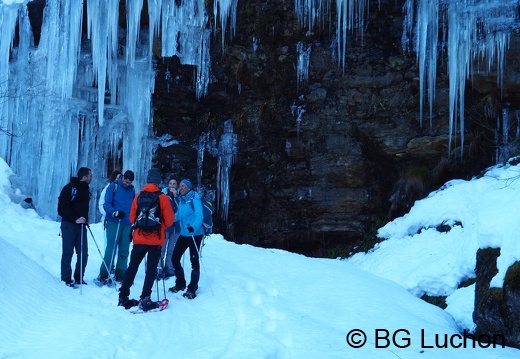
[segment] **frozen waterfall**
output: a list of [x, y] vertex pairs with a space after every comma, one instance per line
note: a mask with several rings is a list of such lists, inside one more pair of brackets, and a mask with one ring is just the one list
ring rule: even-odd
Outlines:
[[[108, 168], [132, 169], [137, 175], [134, 185], [138, 188], [143, 185], [146, 172], [151, 166], [154, 146], [162, 140], [153, 136], [151, 99], [155, 83], [155, 73], [152, 66], [152, 42], [160, 35], [162, 39], [162, 56], [178, 56], [183, 64], [193, 65], [196, 69], [196, 92], [198, 98], [205, 95], [211, 78], [209, 50], [211, 32], [203, 0], [175, 2], [167, 0], [147, 0], [150, 29], [141, 28], [140, 16], [144, 0], [126, 0], [126, 33], [122, 33], [118, 23], [120, 0], [65, 0], [47, 1], [44, 9], [40, 42], [35, 44], [25, 1], [0, 1], [0, 130], [0, 154], [19, 177], [20, 187], [33, 199], [39, 214], [52, 218], [56, 215], [57, 197], [61, 189], [82, 165], [93, 169], [94, 179], [91, 185], [94, 204], [104, 184]], [[234, 32], [237, 1], [221, 1], [217, 3], [221, 24], [226, 28], [230, 16], [230, 28]], [[91, 218], [97, 219], [96, 206], [91, 206]], [[82, 29], [86, 25], [88, 39], [82, 39]], [[19, 42], [13, 46], [16, 30]], [[84, 18], [83, 3], [87, 12]]]

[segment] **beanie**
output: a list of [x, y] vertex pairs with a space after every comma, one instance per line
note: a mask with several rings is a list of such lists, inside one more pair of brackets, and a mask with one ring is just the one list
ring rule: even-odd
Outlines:
[[148, 171], [147, 180], [146, 178], [147, 183], [152, 183], [158, 185], [160, 184], [162, 180], [160, 172], [156, 169], [153, 168]]
[[123, 177], [130, 180], [130, 181], [134, 181], [134, 172], [130, 170], [127, 170], [123, 175]]
[[187, 179], [184, 179], [180, 182], [183, 183], [191, 190], [193, 189], [193, 186], [191, 182]]

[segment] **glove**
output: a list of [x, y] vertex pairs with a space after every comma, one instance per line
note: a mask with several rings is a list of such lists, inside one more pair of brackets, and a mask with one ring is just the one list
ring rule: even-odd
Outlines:
[[193, 227], [192, 226], [188, 224], [187, 228], [189, 233], [193, 233], [194, 231]]
[[125, 217], [125, 212], [121, 211], [117, 211], [113, 212], [112, 216], [115, 218], [122, 219]]

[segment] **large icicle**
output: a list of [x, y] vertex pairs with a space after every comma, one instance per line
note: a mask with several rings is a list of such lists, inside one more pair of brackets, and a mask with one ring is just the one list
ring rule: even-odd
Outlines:
[[237, 151], [237, 135], [233, 133], [233, 125], [231, 119], [224, 122], [224, 131], [220, 138], [218, 158], [217, 184], [217, 188], [221, 218], [225, 222], [227, 222], [229, 203], [229, 198], [230, 192], [229, 188], [230, 174], [231, 167], [234, 162]]
[[217, 27], [217, 14], [220, 14], [221, 34], [222, 50], [224, 50], [225, 40], [225, 36], [227, 25], [228, 17], [231, 20], [230, 25], [230, 36], [232, 39], [235, 34], [236, 26], [236, 12], [238, 0], [214, 0], [213, 7], [213, 12], [215, 25], [213, 26], [215, 31]]
[[[77, 119], [77, 110], [69, 100], [72, 96], [79, 51], [79, 36], [81, 32], [82, 6], [71, 6], [79, 2], [71, 0], [63, 0], [59, 2], [48, 2], [44, 10], [40, 42], [38, 48], [29, 52], [32, 37], [26, 7], [22, 7], [20, 19], [20, 41], [18, 45], [18, 56], [12, 60], [10, 66], [12, 73], [10, 86], [17, 91], [17, 95], [9, 99], [9, 106], [12, 110], [8, 117], [12, 125], [12, 130], [16, 135], [10, 142], [11, 149], [10, 166], [21, 178], [29, 179], [32, 183], [25, 183], [34, 199], [41, 214], [48, 215], [55, 214], [58, 188], [68, 181], [68, 175], [77, 169], [78, 159], [79, 138], [84, 134]], [[33, 181], [35, 173], [38, 173], [38, 181]], [[83, 162], [79, 165], [87, 165]]]
[[106, 80], [108, 76], [108, 89], [111, 95], [110, 100], [111, 104], [116, 104], [116, 96], [117, 90], [116, 86], [118, 69], [117, 70], [118, 38], [118, 26], [119, 0], [87, 0], [88, 26], [88, 33], [91, 40], [92, 54], [92, 59], [94, 67], [94, 80], [97, 81], [98, 97], [98, 121], [102, 127], [104, 123], [104, 109], [106, 86]]
[[204, 0], [181, 1], [179, 5], [175, 2], [167, 0], [163, 0], [162, 13], [162, 56], [168, 57], [175, 56], [179, 57], [181, 64], [196, 66], [196, 88], [197, 98], [207, 95], [207, 89], [211, 79], [210, 72], [210, 60], [209, 56], [210, 38], [211, 30], [206, 28], [208, 20], [204, 5]]
[[466, 81], [472, 74], [481, 70], [477, 67], [480, 59], [484, 60], [486, 65], [485, 70], [489, 73], [492, 67], [496, 65], [498, 86], [502, 87], [505, 55], [508, 46], [511, 30], [520, 28], [518, 20], [518, 0], [417, 0], [417, 16], [415, 30], [411, 30], [414, 14], [414, 0], [407, 0], [403, 9], [406, 15], [404, 23], [403, 46], [405, 50], [410, 48], [409, 36], [414, 32], [414, 48], [416, 52], [419, 65], [419, 72], [421, 107], [421, 125], [423, 116], [423, 106], [426, 90], [429, 98], [430, 126], [432, 121], [433, 105], [435, 97], [435, 82], [437, 62], [440, 14], [448, 14], [441, 19], [447, 19], [447, 33], [448, 72], [450, 80], [449, 151], [451, 153], [454, 134], [460, 133], [461, 156], [463, 155], [464, 139], [464, 101]]
[[7, 157], [6, 160], [9, 165], [9, 160], [8, 160], [10, 149], [9, 143], [10, 143], [11, 124], [9, 120], [9, 112], [8, 99], [10, 95], [9, 90], [9, 60], [10, 52], [15, 31], [15, 26], [18, 18], [18, 14], [20, 10], [20, 6], [8, 6], [0, 4], [0, 33], [2, 34], [0, 37], [0, 153], [5, 153]]
[[136, 46], [139, 38], [139, 34], [141, 13], [143, 6], [143, 0], [126, 0], [127, 31], [126, 43], [127, 43], [126, 59], [127, 65], [134, 68], [136, 53]]

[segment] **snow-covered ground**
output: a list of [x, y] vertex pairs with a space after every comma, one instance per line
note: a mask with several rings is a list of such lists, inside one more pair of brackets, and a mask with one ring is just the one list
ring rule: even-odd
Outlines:
[[[88, 237], [89, 255], [85, 278], [88, 284], [79, 289], [67, 288], [60, 280], [61, 241], [58, 222], [39, 218], [36, 212], [17, 203], [24, 196], [8, 181], [12, 170], [0, 159], [0, 339], [0, 358], [167, 358], [178, 357], [205, 358], [421, 358], [519, 358], [520, 350], [500, 346], [483, 348], [478, 341], [461, 337], [461, 329], [472, 328], [473, 287], [456, 290], [459, 280], [472, 276], [476, 249], [480, 246], [499, 245], [504, 249], [500, 262], [500, 272], [495, 281], [498, 286], [506, 266], [518, 257], [519, 249], [511, 234], [520, 233], [513, 203], [518, 203], [519, 182], [502, 180], [519, 172], [516, 167], [497, 169], [481, 179], [473, 181], [453, 181], [444, 189], [417, 203], [409, 214], [390, 223], [380, 230], [380, 235], [389, 238], [368, 254], [355, 255], [351, 260], [318, 259], [273, 249], [264, 249], [228, 242], [218, 234], [209, 237], [202, 251], [201, 281], [197, 299], [191, 300], [166, 292], [171, 305], [163, 312], [134, 315], [117, 305], [117, 291], [113, 288], [95, 286], [92, 281], [97, 275], [102, 260], [95, 243], [103, 250], [103, 232], [101, 224], [92, 224]], [[443, 310], [416, 298], [422, 293], [450, 295], [448, 310]], [[419, 228], [433, 226], [443, 221], [463, 223], [444, 234], [424, 229], [420, 235], [415, 234]], [[139, 298], [145, 269], [141, 267], [131, 292], [132, 297]], [[173, 283], [172, 279], [154, 286], [153, 298], [162, 297]], [[437, 348], [436, 340], [443, 342], [446, 337], [453, 339], [447, 348]], [[183, 264], [189, 268], [187, 257]]]

